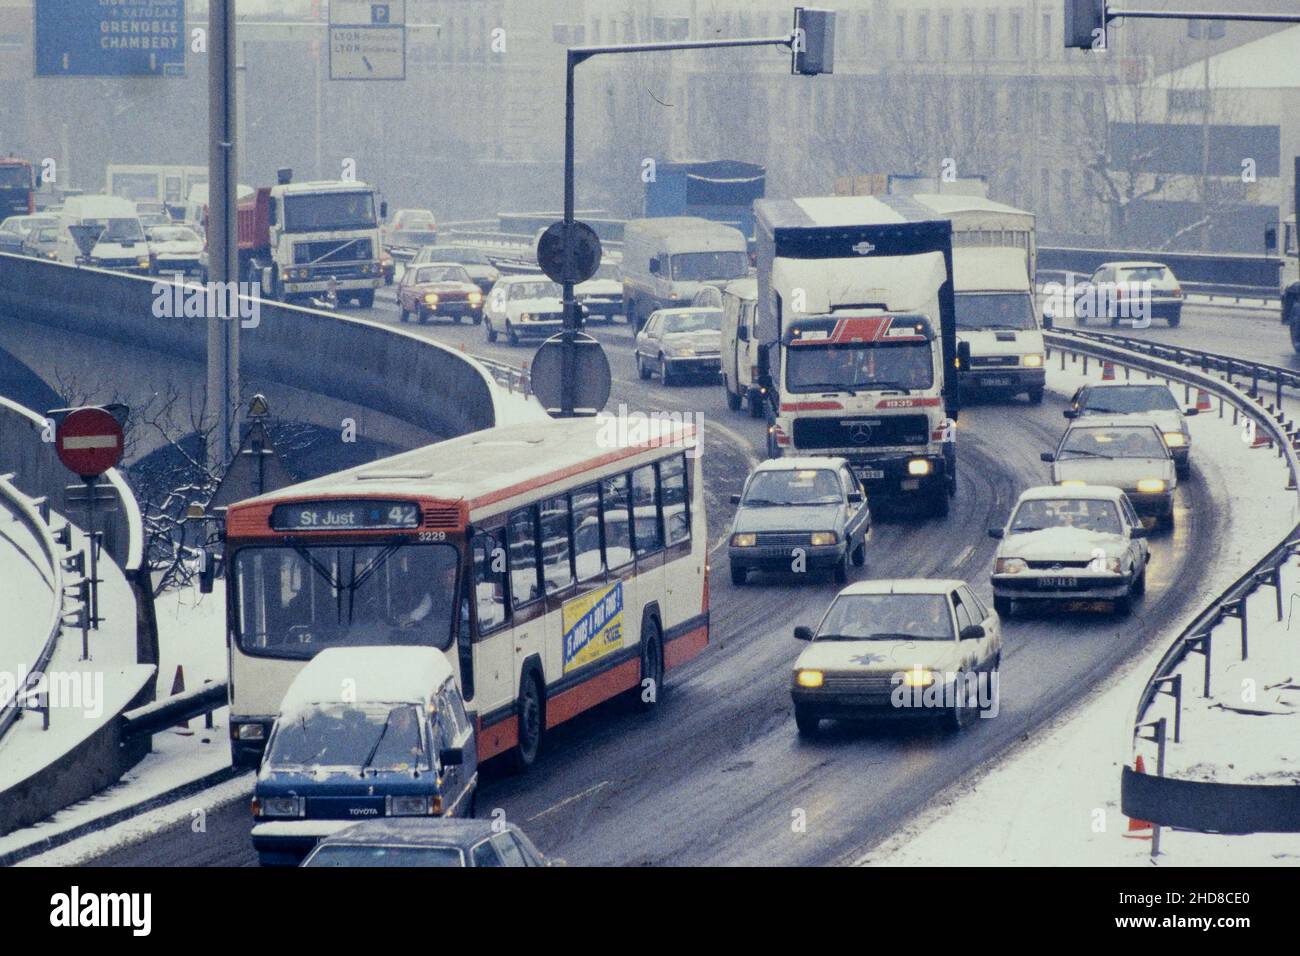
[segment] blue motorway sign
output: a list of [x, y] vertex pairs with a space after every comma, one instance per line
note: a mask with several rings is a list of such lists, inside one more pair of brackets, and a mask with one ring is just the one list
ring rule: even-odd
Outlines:
[[184, 74], [186, 39], [184, 17], [184, 0], [35, 0], [35, 72], [37, 76], [180, 76]]

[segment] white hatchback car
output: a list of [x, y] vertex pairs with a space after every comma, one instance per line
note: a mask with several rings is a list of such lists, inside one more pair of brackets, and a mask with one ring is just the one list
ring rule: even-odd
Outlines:
[[990, 536], [1003, 541], [997, 550], [992, 578], [995, 610], [1002, 619], [1011, 618], [1014, 600], [1053, 601], [1110, 600], [1118, 613], [1128, 614], [1134, 598], [1145, 593], [1149, 548], [1144, 527], [1124, 491], [1112, 486], [1092, 485], [1078, 488], [1047, 486], [1032, 488], [1022, 494], [1005, 528], [989, 529]]
[[1116, 486], [1125, 492], [1139, 515], [1154, 517], [1160, 526], [1170, 528], [1173, 524], [1173, 496], [1177, 483], [1176, 468], [1160, 427], [1147, 416], [1086, 416], [1073, 421], [1064, 434], [1055, 452], [1044, 452], [1041, 459], [1052, 464], [1051, 477], [1054, 484], [1069, 488], [1097, 485]]
[[563, 324], [562, 287], [542, 274], [504, 276], [491, 288], [483, 313], [483, 324], [488, 342], [494, 342], [503, 334], [511, 345], [517, 345], [524, 338], [545, 338], [562, 330]]
[[1128, 320], [1141, 321], [1142, 316], [1134, 314], [1150, 305], [1145, 320], [1164, 319], [1171, 328], [1179, 325], [1184, 298], [1181, 286], [1171, 270], [1164, 263], [1144, 261], [1104, 262], [1087, 281], [1074, 287], [1074, 311], [1076, 323], [1084, 326], [1090, 318], [1107, 320], [1113, 328]]
[[816, 735], [822, 719], [885, 716], [941, 716], [952, 730], [964, 727], [977, 712], [996, 713], [997, 674], [1003, 641], [998, 615], [986, 607], [964, 581], [952, 579], [868, 580], [850, 585], [836, 596], [817, 628], [795, 627], [794, 637], [810, 643], [793, 664], [791, 690], [797, 727], [802, 736]]

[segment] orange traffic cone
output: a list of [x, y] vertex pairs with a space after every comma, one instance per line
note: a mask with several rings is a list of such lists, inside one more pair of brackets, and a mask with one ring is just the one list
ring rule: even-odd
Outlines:
[[1114, 364], [1112, 362], [1103, 360], [1102, 367], [1102, 381], [1114, 381], [1116, 377]]
[[1198, 389], [1197, 401], [1195, 407], [1200, 411], [1208, 411], [1211, 407], [1211, 403], [1210, 396], [1207, 390], [1203, 389]]
[[[1130, 818], [1128, 823], [1127, 832], [1122, 836], [1135, 839], [1151, 839], [1152, 824], [1148, 821]], [[1138, 755], [1135, 762], [1135, 772], [1146, 774], [1142, 755]]]
[[[185, 684], [183, 670], [183, 665], [178, 665], [171, 690], [171, 695], [173, 696], [185, 692]], [[184, 720], [175, 725], [178, 729], [189, 730], [189, 724], [188, 720]]]
[[1264, 430], [1256, 424], [1254, 431], [1254, 439], [1250, 447], [1253, 449], [1272, 445]]

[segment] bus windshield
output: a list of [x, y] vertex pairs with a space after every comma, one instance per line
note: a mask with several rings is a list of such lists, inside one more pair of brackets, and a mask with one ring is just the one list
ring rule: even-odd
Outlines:
[[907, 343], [876, 345], [857, 343], [846, 346], [815, 346], [801, 345], [786, 349], [786, 386], [792, 392], [846, 391], [880, 389], [912, 390], [929, 388], [933, 382], [930, 343], [925, 340]]
[[458, 551], [449, 544], [418, 545], [399, 542], [385, 545], [319, 545], [288, 547], [246, 547], [237, 552], [234, 568], [239, 646], [246, 652], [263, 656], [308, 659], [326, 647], [377, 644], [434, 646], [446, 650], [453, 636]]

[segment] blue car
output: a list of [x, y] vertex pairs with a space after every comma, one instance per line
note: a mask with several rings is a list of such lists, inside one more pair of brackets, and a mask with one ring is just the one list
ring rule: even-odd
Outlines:
[[477, 787], [477, 752], [473, 724], [467, 715], [449, 663], [440, 651], [429, 647], [370, 647], [327, 648], [310, 661], [290, 686], [270, 736], [254, 788], [252, 841], [263, 865], [297, 866], [320, 840], [360, 821], [397, 818], [473, 817]]

